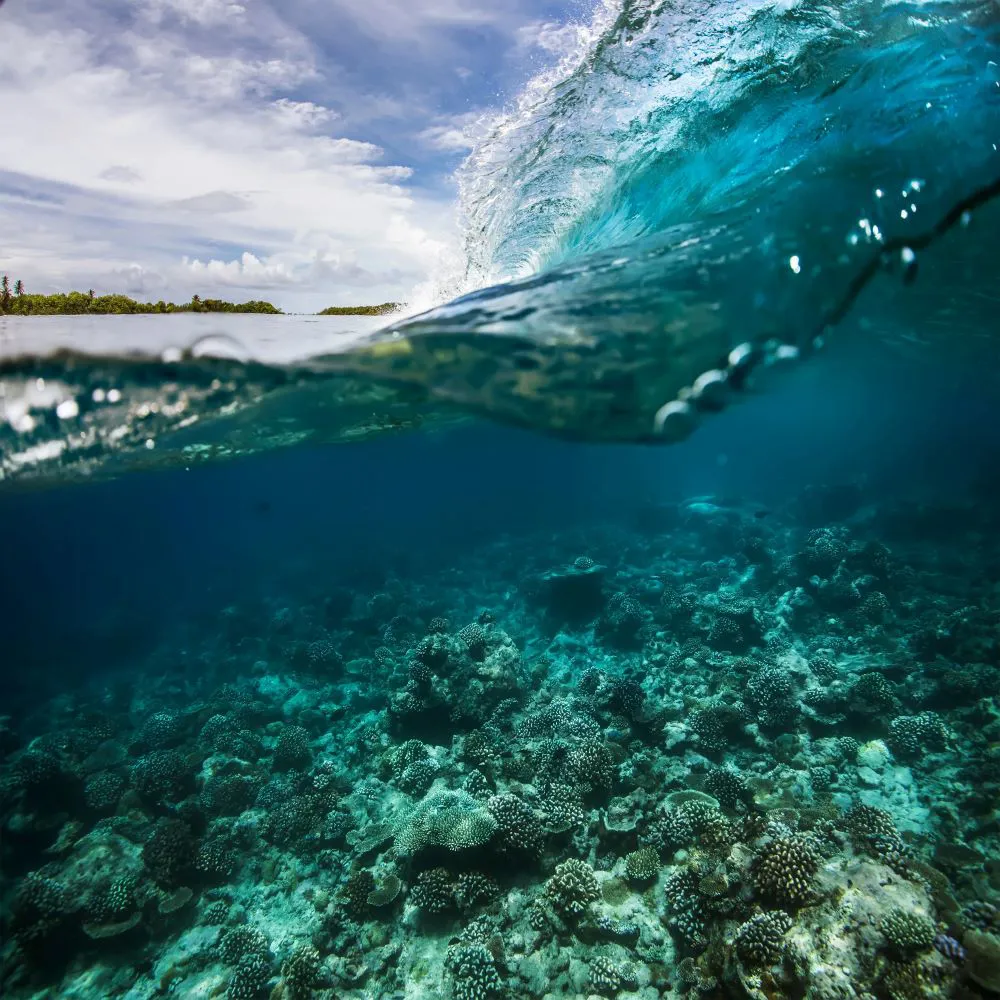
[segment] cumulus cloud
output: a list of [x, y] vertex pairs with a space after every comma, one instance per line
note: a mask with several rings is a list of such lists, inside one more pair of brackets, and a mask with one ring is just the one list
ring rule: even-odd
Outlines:
[[214, 259], [203, 260], [183, 258], [182, 265], [188, 279], [197, 282], [207, 281], [216, 286], [248, 289], [281, 289], [317, 281], [346, 282], [353, 287], [368, 288], [402, 276], [402, 272], [375, 274], [360, 266], [356, 260], [346, 259], [337, 254], [316, 252], [310, 253], [290, 251], [273, 255], [262, 259], [249, 252], [244, 252], [239, 258], [230, 260]]
[[[9, 105], [0, 157], [0, 230], [7, 234], [0, 250], [0, 268], [23, 276], [32, 287], [55, 286], [70, 278], [95, 286], [102, 278], [126, 280], [130, 289], [161, 288], [173, 279], [205, 293], [234, 284], [251, 289], [304, 286], [343, 302], [359, 290], [424, 272], [427, 234], [445, 232], [450, 217], [441, 197], [407, 188], [413, 168], [387, 158], [377, 143], [337, 132], [335, 111], [295, 93], [319, 74], [307, 40], [289, 29], [272, 34], [266, 49], [217, 51], [193, 43], [221, 20], [245, 20], [247, 13], [240, 4], [139, 0], [139, 16], [119, 26], [115, 45], [109, 49], [109, 24], [83, 16], [76, 27], [40, 6], [6, 14], [0, 50]], [[398, 218], [406, 218], [410, 242], [388, 237]], [[232, 257], [203, 256], [203, 245], [234, 247]], [[32, 209], [40, 202], [53, 206], [42, 216]]]
[[35, 0], [4, 8], [0, 43], [0, 78], [5, 86], [4, 142], [0, 144], [0, 267], [40, 291], [73, 286], [161, 297], [214, 296], [232, 288], [269, 292], [288, 309], [405, 297], [414, 285], [426, 287], [438, 262], [453, 251], [453, 189], [441, 180], [472, 145], [482, 109], [498, 98], [491, 78], [504, 52], [559, 51], [559, 24], [538, 22], [523, 32], [540, 0], [283, 0], [113, 0], [72, 8], [56, 0]]
[[151, 271], [139, 264], [135, 263], [112, 269], [112, 275], [119, 283], [120, 290], [128, 295], [152, 298], [164, 292], [167, 282], [165, 276], [155, 271]]

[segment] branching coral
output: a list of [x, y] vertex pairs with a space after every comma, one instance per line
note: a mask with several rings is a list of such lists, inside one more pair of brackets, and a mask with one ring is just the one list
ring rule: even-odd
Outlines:
[[626, 875], [630, 880], [638, 882], [650, 881], [657, 876], [661, 868], [660, 857], [653, 847], [646, 847], [630, 853], [626, 857], [625, 861]]
[[591, 959], [589, 965], [589, 987], [593, 991], [604, 996], [612, 997], [622, 990], [630, 990], [635, 988], [637, 984], [637, 979], [634, 969], [630, 966], [617, 962], [606, 956], [597, 955]]
[[458, 943], [449, 947], [446, 958], [446, 964], [453, 978], [453, 1000], [492, 1000], [503, 995], [504, 985], [497, 969], [493, 955], [483, 943]]
[[590, 905], [600, 898], [599, 884], [592, 868], [584, 862], [574, 859], [570, 859], [559, 864], [545, 886], [546, 895], [561, 914], [577, 918], [584, 913]]
[[273, 759], [275, 768], [279, 770], [303, 770], [307, 769], [312, 759], [308, 732], [301, 726], [290, 725], [283, 727], [275, 745]]
[[499, 847], [509, 853], [515, 853], [536, 857], [540, 855], [544, 844], [544, 836], [541, 820], [526, 802], [513, 794], [507, 793], [490, 797], [487, 806], [497, 825], [497, 842]]
[[749, 966], [767, 965], [780, 960], [784, 950], [784, 936], [792, 925], [792, 918], [786, 913], [780, 910], [756, 914], [738, 928], [734, 940], [734, 947], [741, 960]]
[[899, 908], [894, 908], [883, 918], [881, 929], [891, 949], [901, 955], [909, 955], [928, 949], [933, 945], [936, 929], [932, 921], [922, 915], [905, 911]]
[[196, 852], [197, 844], [189, 826], [180, 820], [169, 819], [162, 821], [156, 826], [143, 847], [142, 854], [143, 860], [150, 875], [158, 884], [165, 888], [173, 888], [181, 884], [190, 875]]
[[321, 956], [317, 949], [308, 944], [302, 944], [295, 949], [282, 965], [282, 978], [287, 990], [287, 995], [293, 1000], [306, 1000], [311, 997], [318, 982], [321, 962]]
[[764, 845], [754, 860], [752, 868], [752, 880], [757, 891], [767, 898], [781, 904], [796, 906], [807, 902], [813, 897], [813, 880], [822, 859], [819, 851], [809, 837], [798, 835], [790, 835], [775, 838]]
[[915, 757], [924, 752], [943, 749], [947, 745], [950, 733], [937, 714], [931, 712], [924, 712], [915, 716], [899, 716], [890, 723], [888, 740], [891, 747], [897, 754], [907, 757]]

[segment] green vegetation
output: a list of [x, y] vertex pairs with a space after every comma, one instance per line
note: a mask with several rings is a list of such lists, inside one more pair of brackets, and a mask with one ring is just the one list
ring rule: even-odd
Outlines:
[[[17, 280], [12, 284], [7, 274], [0, 277], [0, 315], [71, 315], [94, 314], [162, 314], [191, 312], [281, 314], [282, 310], [268, 302], [255, 300], [239, 303], [193, 296], [190, 302], [178, 304], [161, 300], [155, 303], [138, 301], [121, 294], [96, 295], [93, 289], [86, 292], [75, 291], [45, 295], [27, 293], [21, 280]], [[386, 315], [397, 311], [403, 307], [403, 303], [387, 302], [378, 305], [362, 306], [330, 306], [317, 315]]]
[[215, 299], [202, 299], [196, 294], [189, 303], [178, 304], [162, 301], [154, 303], [137, 301], [125, 295], [113, 294], [97, 296], [92, 289], [85, 293], [77, 291], [47, 295], [26, 293], [21, 279], [15, 281], [12, 293], [9, 277], [4, 274], [0, 279], [0, 314], [17, 315], [141, 314], [162, 314], [195, 312], [280, 314], [281, 310], [270, 303], [258, 300], [236, 303]]
[[403, 307], [403, 303], [393, 302], [388, 302], [377, 305], [369, 306], [333, 306], [323, 309], [318, 315], [324, 316], [333, 315], [386, 315], [397, 311]]

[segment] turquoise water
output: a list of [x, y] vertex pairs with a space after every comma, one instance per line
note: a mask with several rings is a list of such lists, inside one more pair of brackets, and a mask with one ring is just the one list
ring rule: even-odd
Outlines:
[[1000, 175], [1000, 20], [991, 4], [610, 4], [582, 54], [531, 82], [459, 172], [468, 243], [464, 267], [439, 283], [462, 296], [382, 330], [359, 319], [205, 317], [0, 320], [0, 520], [4, 525], [0, 699], [0, 988], [7, 997], [527, 998], [704, 996], [991, 1000], [1000, 986], [1000, 690], [996, 240]]
[[[999, 96], [996, 11], [990, 4], [698, 5], [626, 3], [597, 19], [584, 55], [533, 82], [481, 142], [459, 173], [467, 252], [463, 270], [440, 277], [440, 288], [468, 294], [358, 342], [303, 321], [207, 324], [214, 336], [172, 326], [169, 344], [148, 344], [150, 324], [116, 323], [92, 338], [74, 328], [8, 327], [3, 368], [6, 407], [15, 414], [61, 401], [82, 425], [30, 422], [4, 441], [5, 478], [45, 477], [48, 458], [59, 461], [58, 475], [93, 475], [104, 459], [148, 466], [149, 439], [157, 441], [157, 464], [188, 462], [162, 434], [249, 408], [261, 449], [311, 439], [360, 434], [355, 406], [374, 407], [374, 427], [453, 419], [456, 410], [578, 439], [669, 443], [686, 437], [710, 414], [771, 383], [771, 370], [795, 366], [835, 340], [923, 344], [934, 354], [991, 355], [996, 299], [991, 244], [997, 224]], [[100, 365], [40, 361], [53, 345], [106, 353]], [[206, 459], [233, 453], [216, 445], [226, 420], [201, 450]], [[266, 402], [276, 390], [292, 396], [279, 406], [281, 430]], [[58, 385], [35, 400], [31, 388], [39, 375]], [[318, 392], [330, 403], [319, 429], [312, 397]], [[155, 395], [166, 382], [179, 397], [158, 406]], [[138, 429], [130, 413], [159, 414]], [[110, 390], [120, 392], [114, 413], [105, 408]]]

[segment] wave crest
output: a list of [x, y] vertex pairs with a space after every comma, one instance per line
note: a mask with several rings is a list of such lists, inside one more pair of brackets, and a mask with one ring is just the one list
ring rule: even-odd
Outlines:
[[[995, 20], [995, 9], [981, 3], [902, 3], [730, 0], [605, 0], [559, 65], [533, 79], [510, 108], [494, 122], [459, 172], [470, 288], [521, 277], [590, 252], [624, 244], [673, 225], [735, 209], [744, 199], [765, 197], [775, 178], [811, 156], [830, 131], [829, 117], [855, 113], [875, 142], [893, 133], [893, 116], [909, 114], [915, 98], [947, 83], [948, 69], [925, 61], [930, 47], [965, 42], [958, 37], [966, 26]], [[885, 107], [880, 115], [867, 75], [886, 74]], [[886, 56], [898, 63], [886, 71]], [[852, 92], [859, 107], [850, 108]]]

